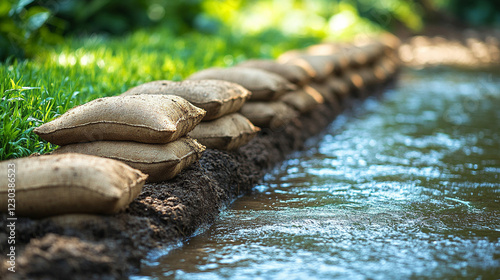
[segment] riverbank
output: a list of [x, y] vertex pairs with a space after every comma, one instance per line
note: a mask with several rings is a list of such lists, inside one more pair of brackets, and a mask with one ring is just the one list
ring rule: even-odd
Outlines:
[[[159, 184], [146, 184], [140, 196], [130, 205], [126, 212], [110, 216], [100, 216], [70, 215], [38, 220], [19, 218], [16, 223], [16, 244], [15, 249], [16, 273], [8, 273], [9, 279], [53, 279], [83, 279], [124, 278], [140, 269], [140, 262], [153, 250], [177, 243], [191, 236], [214, 221], [220, 211], [238, 197], [251, 191], [253, 187], [271, 167], [283, 160], [290, 152], [301, 149], [308, 138], [321, 132], [341, 111], [333, 109], [327, 105], [321, 104], [315, 110], [276, 130], [263, 129], [259, 135], [248, 144], [235, 151], [206, 150], [199, 162], [188, 168], [172, 180]], [[0, 243], [2, 247], [2, 270], [6, 271], [8, 264], [4, 256], [8, 253], [7, 242], [7, 214], [2, 214], [1, 222]], [[340, 106], [345, 110], [360, 101], [352, 95]], [[375, 88], [367, 89], [367, 95], [379, 95], [384, 87], [379, 85]]]

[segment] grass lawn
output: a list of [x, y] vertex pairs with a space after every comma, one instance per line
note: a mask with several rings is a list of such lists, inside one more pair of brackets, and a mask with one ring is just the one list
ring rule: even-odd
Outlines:
[[46, 153], [57, 147], [44, 141], [32, 132], [34, 128], [57, 117], [73, 107], [100, 97], [117, 95], [136, 85], [155, 80], [181, 80], [196, 71], [213, 66], [230, 66], [249, 58], [272, 58], [289, 49], [301, 48], [319, 41], [321, 38], [307, 37], [287, 37], [278, 32], [269, 31], [258, 35], [242, 35], [226, 34], [212, 35], [193, 33], [175, 36], [163, 29], [140, 31], [118, 38], [95, 36], [83, 38], [68, 38], [63, 44], [51, 49], [40, 48], [40, 52], [30, 59], [21, 61], [9, 60], [0, 64], [0, 91], [2, 95], [0, 102], [0, 114], [2, 120], [0, 124], [0, 160], [27, 156], [33, 153]]

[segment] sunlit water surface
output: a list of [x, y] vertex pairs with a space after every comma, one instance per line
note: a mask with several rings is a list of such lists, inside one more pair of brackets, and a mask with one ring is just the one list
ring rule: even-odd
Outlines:
[[311, 140], [308, 149], [294, 154], [268, 174], [252, 194], [238, 199], [230, 209], [225, 210], [215, 224], [183, 245], [169, 249], [143, 263], [142, 271], [132, 279], [404, 279], [438, 278], [493, 279], [500, 278], [500, 77], [498, 72], [472, 72], [440, 68], [403, 71], [398, 87], [385, 93], [381, 99], [370, 99], [354, 112], [338, 117], [321, 136]]

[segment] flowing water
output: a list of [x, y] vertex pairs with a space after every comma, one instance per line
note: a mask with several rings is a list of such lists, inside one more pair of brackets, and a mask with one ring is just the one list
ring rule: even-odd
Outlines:
[[500, 75], [498, 71], [469, 71], [444, 68], [405, 70], [400, 77], [399, 86], [387, 92], [379, 99], [369, 99], [353, 112], [341, 115], [329, 126], [324, 134], [310, 141], [307, 150], [295, 153], [269, 173], [253, 194], [238, 199], [231, 207], [222, 212], [218, 221], [199, 235], [144, 262], [141, 273], [131, 279], [409, 279], [435, 278], [444, 279], [499, 279], [500, 274]]

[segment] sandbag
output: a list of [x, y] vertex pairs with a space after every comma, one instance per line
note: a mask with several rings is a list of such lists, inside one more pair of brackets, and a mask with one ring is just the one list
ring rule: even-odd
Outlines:
[[397, 50], [401, 44], [401, 43], [400, 39], [396, 36], [390, 33], [384, 33], [380, 35], [379, 34], [380, 41], [386, 48], [386, 54], [392, 53], [396, 51], [398, 51]]
[[248, 90], [238, 84], [226, 81], [218, 80], [210, 80], [184, 81], [178, 82], [163, 80], [143, 84], [130, 89], [121, 95], [155, 94], [166, 95], [176, 95], [185, 99], [197, 107], [204, 109], [206, 114], [202, 121], [212, 120], [227, 114], [233, 113], [239, 110], [246, 100], [250, 98], [251, 94]]
[[320, 82], [324, 81], [326, 78], [334, 72], [335, 65], [333, 60], [331, 56], [325, 55], [312, 55], [304, 54], [290, 59], [289, 60], [281, 59], [280, 62], [291, 65], [296, 65], [301, 67], [310, 75], [313, 80]]
[[205, 148], [192, 138], [187, 137], [183, 137], [175, 141], [165, 144], [148, 144], [135, 142], [119, 141], [100, 141], [84, 143], [79, 143], [63, 146], [53, 151], [53, 154], [78, 153], [104, 157], [121, 161], [149, 175], [148, 182], [158, 182], [168, 180], [174, 177], [186, 167], [199, 160]]
[[358, 73], [361, 77], [365, 86], [368, 87], [374, 86], [374, 85], [378, 83], [377, 77], [375, 76], [373, 67], [363, 67], [358, 70]]
[[362, 48], [355, 46], [351, 46], [347, 48], [342, 52], [347, 56], [349, 63], [349, 67], [354, 68], [364, 67], [368, 65], [370, 61], [368, 54]]
[[372, 41], [359, 46], [359, 48], [366, 56], [369, 63], [372, 63], [384, 55], [385, 49], [384, 45], [381, 43], [377, 41]]
[[284, 78], [276, 74], [263, 70], [254, 68], [242, 67], [220, 68], [215, 67], [199, 71], [188, 77], [188, 80], [197, 80], [210, 79], [223, 80], [239, 84], [248, 90], [252, 93], [250, 100], [258, 101], [256, 100], [264, 101], [275, 100], [285, 93], [296, 88], [296, 86]]
[[[16, 174], [10, 178], [15, 178], [15, 196], [15, 216], [42, 217], [61, 214], [76, 213], [107, 214], [115, 213], [127, 207], [131, 201], [137, 197], [141, 191], [147, 176], [138, 170], [118, 161], [93, 156], [77, 154], [66, 154], [62, 155], [48, 155], [10, 160], [0, 162], [0, 174]], [[10, 208], [8, 198], [14, 198], [13, 193], [10, 189], [7, 178], [0, 180], [0, 211], [5, 212]], [[12, 168], [15, 168], [15, 172], [11, 172]]]
[[389, 77], [389, 74], [383, 66], [377, 63], [376, 63], [373, 67], [374, 74], [377, 79], [378, 82], [382, 83], [386, 81]]
[[298, 66], [294, 65], [285, 65], [277, 62], [273, 60], [259, 59], [253, 59], [242, 62], [236, 66], [254, 68], [260, 69], [277, 74], [283, 77], [292, 83], [300, 85], [304, 85], [308, 83], [310, 78], [304, 69]]
[[383, 58], [379, 60], [378, 64], [383, 68], [387, 75], [389, 77], [393, 76], [396, 72], [398, 68], [398, 58], [392, 55], [391, 56], [383, 57]]
[[330, 55], [338, 53], [345, 47], [342, 43], [332, 42], [323, 42], [321, 43], [312, 45], [306, 48], [306, 52], [309, 54], [314, 55]]
[[93, 228], [101, 226], [107, 222], [109, 222], [109, 217], [101, 215], [95, 214], [63, 214], [61, 215], [51, 216], [43, 219], [42, 221], [52, 223], [60, 227], [78, 229], [82, 229], [84, 230], [90, 227], [94, 227]]
[[320, 93], [311, 87], [305, 87], [303, 89], [291, 92], [287, 94], [280, 98], [281, 101], [292, 107], [301, 113], [306, 113], [312, 110], [317, 106], [324, 103], [324, 99]]
[[205, 114], [204, 110], [194, 106], [181, 97], [169, 95], [135, 95], [133, 96], [119, 96], [100, 98], [71, 109], [59, 117], [38, 127], [33, 131], [43, 139], [54, 144], [63, 145], [74, 143], [107, 140], [134, 141], [145, 143], [167, 143], [175, 140], [191, 131], [202, 119]]
[[248, 102], [244, 104], [240, 110], [240, 113], [248, 119], [255, 125], [259, 127], [275, 129], [287, 124], [292, 121], [298, 117], [298, 112], [291, 107], [281, 101], [274, 101], [272, 102]]
[[240, 114], [234, 113], [209, 122], [203, 122], [197, 125], [188, 135], [193, 138], [197, 139], [200, 143], [211, 149], [232, 150], [244, 145], [248, 143], [261, 130], [256, 127], [246, 118]]

